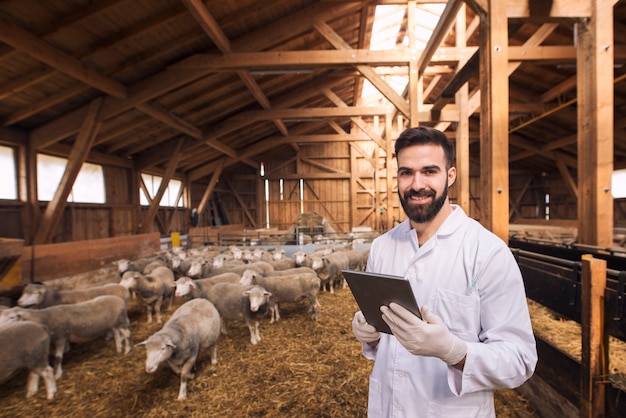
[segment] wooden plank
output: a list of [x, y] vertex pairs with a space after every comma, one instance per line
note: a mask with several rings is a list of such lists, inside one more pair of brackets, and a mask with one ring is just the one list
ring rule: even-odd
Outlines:
[[591, 19], [579, 22], [577, 26], [578, 52], [577, 60], [578, 134], [578, 173], [585, 173], [578, 176], [578, 197], [579, 243], [605, 247], [612, 246], [614, 207], [612, 196], [610, 192], [613, 167], [614, 137], [613, 34], [613, 9], [611, 0], [592, 0], [593, 14]]
[[160, 251], [160, 237], [158, 233], [153, 233], [85, 241], [81, 241], [53, 244], [30, 246], [24, 247], [22, 253], [22, 267], [23, 277], [26, 282], [35, 281], [44, 281], [76, 274], [105, 267], [116, 260], [124, 258], [135, 259], [152, 255]]
[[582, 259], [581, 280], [581, 323], [582, 341], [581, 364], [581, 388], [580, 417], [605, 417], [605, 409], [606, 385], [605, 380], [608, 375], [608, 337], [604, 333], [604, 296], [606, 285], [606, 260], [594, 258], [590, 255], [583, 255]]
[[480, 43], [480, 79], [481, 101], [480, 151], [481, 222], [485, 227], [493, 232], [506, 242], [508, 238], [509, 200], [508, 155], [509, 142], [508, 133], [509, 86], [508, 79], [508, 32], [506, 14], [506, 3], [499, 0], [488, 0], [488, 10], [486, 15], [481, 16]]
[[[468, 99], [469, 95], [469, 84], [466, 82], [455, 91], [455, 102], [459, 111], [459, 121], [456, 130], [455, 148], [456, 160], [455, 164], [457, 171], [456, 188], [457, 202], [468, 216], [472, 216], [470, 202], [470, 178], [469, 121], [470, 116]], [[466, 24], [466, 6], [462, 5], [457, 15], [456, 26], [456, 47], [462, 47], [466, 46], [467, 39]], [[466, 62], [463, 66], [463, 69], [467, 66]]]

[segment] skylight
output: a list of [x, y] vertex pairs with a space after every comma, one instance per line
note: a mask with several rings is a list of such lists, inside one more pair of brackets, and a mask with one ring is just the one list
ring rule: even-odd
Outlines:
[[[408, 39], [406, 27], [407, 17], [407, 5], [380, 5], [376, 7], [370, 46], [370, 50], [389, 50], [401, 45], [408, 48]], [[438, 2], [437, 4], [420, 4], [415, 7], [415, 26], [414, 31], [416, 38], [416, 47], [419, 51], [424, 49], [434, 30], [446, 5]], [[385, 80], [398, 94], [402, 94], [408, 83], [408, 68], [393, 67], [387, 69], [388, 74], [382, 76]], [[380, 93], [369, 81], [365, 80], [363, 86], [361, 98], [365, 104], [384, 104], [388, 103]], [[406, 75], [396, 75], [403, 69]], [[378, 71], [385, 71], [382, 67]]]

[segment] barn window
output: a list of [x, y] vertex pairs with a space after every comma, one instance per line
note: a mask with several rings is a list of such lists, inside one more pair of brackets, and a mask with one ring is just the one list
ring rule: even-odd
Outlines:
[[[105, 194], [104, 176], [102, 166], [95, 164], [87, 163], [83, 163], [69, 195], [67, 199], [68, 202], [83, 203], [105, 203], [106, 199]], [[37, 154], [37, 186], [38, 200], [43, 201], [51, 201], [55, 195], [67, 166], [68, 159], [42, 154]]]
[[304, 179], [300, 179], [299, 182], [300, 188], [299, 188], [300, 208], [300, 212], [301, 214], [305, 212], [304, 209]]
[[15, 151], [12, 147], [0, 146], [0, 178], [4, 179], [0, 183], [0, 199], [17, 200], [17, 177], [15, 159]]
[[[174, 179], [170, 179], [168, 186], [163, 195], [159, 204], [160, 206], [171, 207], [183, 207], [182, 190], [182, 181]], [[150, 203], [148, 199], [152, 200], [156, 195], [163, 179], [162, 177], [145, 173], [141, 173], [141, 177], [145, 185], [145, 190], [141, 187], [140, 198], [140, 204], [147, 207]], [[146, 194], [146, 190], [148, 194], [147, 198]]]
[[269, 229], [270, 227], [269, 203], [270, 197], [269, 183], [269, 179], [265, 179], [264, 183], [265, 193], [265, 212], [266, 228]]
[[612, 195], [614, 199], [621, 198], [626, 198], [626, 168], [621, 170], [617, 170], [612, 173]]

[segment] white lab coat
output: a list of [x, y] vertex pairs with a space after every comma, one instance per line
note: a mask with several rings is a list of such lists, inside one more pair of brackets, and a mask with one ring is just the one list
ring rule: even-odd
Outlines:
[[530, 321], [524, 286], [519, 268], [507, 245], [495, 235], [467, 216], [459, 206], [452, 205], [454, 209], [435, 234], [421, 248], [408, 220], [376, 239], [371, 246], [367, 267], [368, 271], [404, 276], [410, 281], [419, 306], [428, 305], [431, 311], [440, 317], [454, 334], [467, 342], [467, 355], [463, 372], [447, 365], [438, 358], [417, 356], [410, 353], [392, 336], [383, 333], [377, 346], [362, 345], [364, 356], [375, 361], [370, 380], [368, 410], [368, 417], [494, 417], [493, 390], [499, 388], [513, 388], [519, 386], [533, 374], [537, 360], [536, 345]]

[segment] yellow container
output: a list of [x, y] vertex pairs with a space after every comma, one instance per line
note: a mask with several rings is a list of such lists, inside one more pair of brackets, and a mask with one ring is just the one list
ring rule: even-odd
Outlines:
[[178, 232], [173, 232], [172, 231], [171, 236], [172, 247], [180, 247], [180, 233]]

